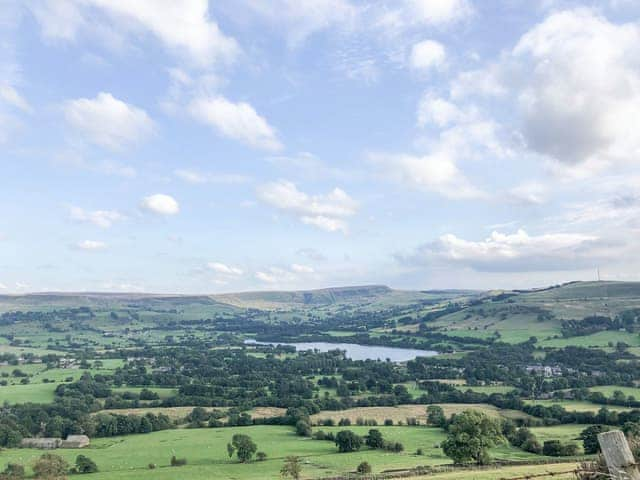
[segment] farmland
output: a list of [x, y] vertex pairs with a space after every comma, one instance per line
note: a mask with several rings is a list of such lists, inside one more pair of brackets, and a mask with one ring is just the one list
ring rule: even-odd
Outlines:
[[[0, 298], [0, 400], [5, 406], [1, 425], [12, 433], [4, 438], [2, 463], [16, 462], [29, 468], [42, 451], [18, 448], [16, 438], [88, 433], [92, 446], [81, 451], [96, 463], [99, 471], [87, 478], [103, 479], [156, 478], [214, 478], [233, 479], [277, 478], [286, 456], [299, 456], [306, 479], [351, 473], [361, 462], [368, 462], [375, 472], [452, 465], [452, 459], [442, 448], [452, 424], [474, 411], [502, 431], [486, 455], [507, 465], [475, 471], [434, 471], [427, 478], [495, 479], [536, 469], [519, 463], [555, 462], [543, 468], [563, 472], [583, 453], [581, 433], [596, 424], [608, 428], [640, 428], [640, 340], [640, 285], [567, 284], [539, 291], [489, 292], [402, 292], [378, 286], [298, 292], [255, 292], [217, 296], [153, 296], [129, 294], [33, 295]], [[246, 340], [279, 343], [357, 344], [370, 358], [355, 360], [338, 350], [298, 351], [294, 347], [247, 344]], [[235, 434], [247, 435], [267, 457], [245, 463], [229, 457], [226, 446]], [[332, 438], [346, 430], [364, 442], [373, 428], [382, 434], [384, 448], [365, 445], [341, 454]], [[376, 360], [379, 347], [418, 349], [415, 358], [401, 361]], [[80, 451], [60, 449], [55, 452], [73, 463]], [[186, 466], [170, 466], [173, 456], [186, 459]], [[421, 349], [439, 352], [436, 356], [420, 356]]]

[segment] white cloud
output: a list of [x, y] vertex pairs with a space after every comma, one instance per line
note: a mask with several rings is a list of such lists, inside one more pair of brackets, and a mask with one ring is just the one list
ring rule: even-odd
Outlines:
[[379, 167], [385, 178], [417, 188], [435, 192], [448, 198], [457, 199], [480, 198], [486, 195], [471, 183], [456, 165], [454, 156], [447, 150], [443, 149], [426, 155], [388, 154], [379, 153], [370, 155], [370, 160]]
[[99, 251], [107, 248], [107, 244], [101, 241], [89, 240], [84, 240], [76, 243], [76, 248], [86, 251]]
[[536, 182], [526, 182], [511, 188], [508, 192], [508, 196], [510, 200], [526, 205], [539, 205], [545, 203], [547, 192], [547, 187], [543, 184]]
[[553, 233], [531, 236], [521, 229], [512, 235], [495, 232], [483, 241], [469, 241], [450, 234], [444, 235], [435, 241], [422, 245], [412, 255], [398, 257], [402, 262], [410, 264], [435, 265], [444, 263], [470, 267], [479, 271], [555, 271], [579, 269], [596, 265], [601, 258], [611, 255], [610, 251], [596, 236], [577, 233]]
[[410, 30], [418, 30], [426, 27], [445, 27], [469, 18], [474, 12], [471, 2], [467, 0], [396, 0], [383, 4], [383, 8], [376, 11], [373, 20], [375, 26], [384, 30], [388, 35], [395, 36], [402, 34]]
[[195, 99], [189, 106], [189, 111], [194, 118], [212, 127], [222, 135], [242, 142], [252, 147], [269, 151], [277, 151], [282, 149], [282, 145], [278, 139], [275, 129], [268, 124], [266, 120], [257, 113], [252, 106], [244, 102], [234, 103], [221, 96]]
[[553, 13], [522, 36], [512, 50], [504, 53], [499, 60], [483, 69], [462, 74], [452, 86], [452, 95], [457, 98], [476, 95], [496, 95], [498, 101], [503, 100], [515, 113], [526, 148], [557, 163], [552, 169], [555, 173], [575, 177], [589, 176], [611, 165], [635, 162], [640, 158], [640, 138], [637, 134], [635, 125], [640, 117], [640, 42], [640, 23], [615, 24], [590, 9], [576, 9]]
[[75, 221], [92, 224], [102, 228], [109, 228], [116, 222], [124, 219], [124, 216], [117, 211], [111, 210], [102, 210], [88, 211], [76, 206], [70, 206], [70, 217]]
[[125, 146], [139, 142], [152, 134], [154, 130], [154, 124], [145, 111], [115, 98], [109, 93], [100, 92], [94, 99], [82, 98], [69, 101], [65, 104], [64, 111], [67, 122], [94, 143], [112, 149], [118, 150]]
[[2, 283], [0, 283], [0, 290], [7, 290], [8, 288], [7, 286]]
[[169, 216], [179, 214], [179, 204], [173, 197], [163, 194], [155, 194], [146, 197], [142, 200], [141, 205], [142, 208], [150, 212], [161, 215]]
[[349, 27], [356, 19], [359, 10], [347, 0], [307, 0], [303, 2], [296, 0], [273, 0], [266, 2], [251, 0], [239, 2], [243, 7], [243, 14], [246, 14], [246, 7], [268, 21], [281, 27], [279, 31], [286, 31], [287, 41], [291, 47], [299, 46], [306, 38], [325, 29], [336, 26]]
[[217, 273], [225, 275], [234, 276], [239, 276], [244, 274], [243, 270], [237, 267], [227, 265], [223, 263], [217, 262], [209, 262], [206, 267]]
[[306, 265], [296, 264], [292, 264], [291, 266], [291, 270], [296, 273], [305, 274], [309, 274], [314, 273], [314, 269], [311, 267]]
[[436, 96], [429, 92], [426, 92], [419, 102], [417, 115], [418, 119], [418, 125], [423, 127], [429, 124], [433, 124], [439, 127], [445, 127], [455, 123], [465, 121], [471, 114], [462, 112], [457, 105], [445, 99]]
[[[229, 62], [237, 56], [240, 50], [235, 40], [221, 32], [216, 22], [211, 19], [207, 0], [191, 0], [187, 2], [176, 2], [172, 0], [42, 0], [32, 2], [30, 6], [42, 29], [43, 35], [48, 38], [70, 41], [77, 40], [80, 32], [87, 35], [99, 35], [108, 42], [121, 35], [126, 34], [139, 38], [141, 33], [149, 33], [162, 42], [164, 46], [179, 57], [199, 66], [210, 66], [218, 62]], [[105, 12], [106, 16], [96, 14]]]
[[259, 186], [257, 193], [260, 200], [280, 210], [296, 215], [303, 223], [313, 225], [327, 231], [341, 231], [346, 232], [347, 228], [346, 219], [356, 213], [358, 205], [346, 192], [339, 188], [335, 188], [326, 195], [310, 195], [297, 189], [294, 183], [284, 180], [276, 181]]
[[262, 271], [259, 271], [255, 273], [255, 278], [265, 283], [276, 283], [278, 280], [277, 276], [272, 273], [270, 273]]
[[250, 178], [246, 176], [237, 174], [204, 173], [192, 170], [179, 169], [174, 171], [174, 174], [179, 178], [191, 184], [237, 184], [249, 182]]
[[410, 56], [409, 61], [411, 68], [421, 71], [428, 71], [434, 69], [439, 69], [443, 67], [446, 57], [446, 52], [444, 46], [439, 42], [432, 40], [425, 40], [413, 45]]
[[18, 109], [28, 113], [32, 111], [31, 107], [21, 94], [12, 86], [7, 84], [0, 84], [0, 101], [1, 101]]

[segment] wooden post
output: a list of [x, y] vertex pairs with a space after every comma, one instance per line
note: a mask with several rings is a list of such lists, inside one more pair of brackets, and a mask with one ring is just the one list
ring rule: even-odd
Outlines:
[[625, 436], [621, 431], [616, 430], [598, 434], [597, 437], [610, 474], [613, 480], [640, 480], [640, 472], [638, 468]]

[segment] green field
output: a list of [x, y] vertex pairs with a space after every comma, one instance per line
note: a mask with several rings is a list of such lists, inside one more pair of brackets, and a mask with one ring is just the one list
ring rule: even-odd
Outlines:
[[[253, 426], [238, 428], [199, 429], [186, 429], [163, 431], [145, 435], [135, 435], [94, 440], [91, 447], [81, 450], [57, 450], [56, 452], [72, 462], [79, 453], [90, 456], [98, 465], [100, 472], [91, 476], [92, 479], [167, 479], [188, 478], [193, 480], [208, 479], [253, 479], [278, 478], [278, 472], [286, 455], [300, 455], [304, 462], [304, 478], [327, 476], [353, 470], [362, 461], [370, 462], [376, 472], [389, 469], [404, 468], [421, 465], [438, 465], [451, 463], [438, 446], [445, 437], [443, 430], [426, 427], [377, 427], [387, 439], [404, 443], [405, 449], [404, 453], [391, 453], [364, 449], [355, 453], [339, 454], [333, 442], [313, 440], [296, 436], [290, 427]], [[257, 444], [258, 449], [268, 454], [268, 460], [260, 463], [242, 464], [229, 460], [226, 451], [226, 444], [235, 432], [249, 434]], [[43, 451], [28, 449], [8, 449], [3, 452], [1, 463], [15, 462], [30, 465]], [[540, 458], [502, 444], [493, 450], [494, 457], [514, 460]], [[185, 467], [169, 467], [169, 461], [173, 454], [187, 459], [188, 463]], [[370, 427], [350, 427], [358, 434], [365, 435]], [[415, 455], [416, 448], [422, 448], [426, 454], [421, 456]], [[341, 427], [330, 427], [322, 430], [338, 432]], [[153, 470], [148, 469], [148, 463], [155, 463], [158, 467]]]
[[604, 407], [612, 411], [625, 411], [630, 410], [630, 408], [610, 405], [602, 405], [586, 401], [564, 400], [525, 400], [525, 403], [539, 405], [547, 407], [556, 406], [562, 406], [566, 411], [587, 412], [593, 412], [595, 413], [599, 410]]

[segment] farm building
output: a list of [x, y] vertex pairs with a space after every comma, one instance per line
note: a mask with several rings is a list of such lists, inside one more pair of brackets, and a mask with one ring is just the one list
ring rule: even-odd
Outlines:
[[42, 438], [24, 438], [21, 442], [21, 447], [26, 448], [48, 449], [67, 448], [83, 448], [89, 446], [90, 440], [88, 436], [84, 435], [69, 435], [65, 441], [60, 438], [52, 438], [48, 437]]
[[89, 446], [90, 440], [88, 436], [84, 435], [69, 435], [66, 439], [61, 442], [61, 448], [83, 448]]

